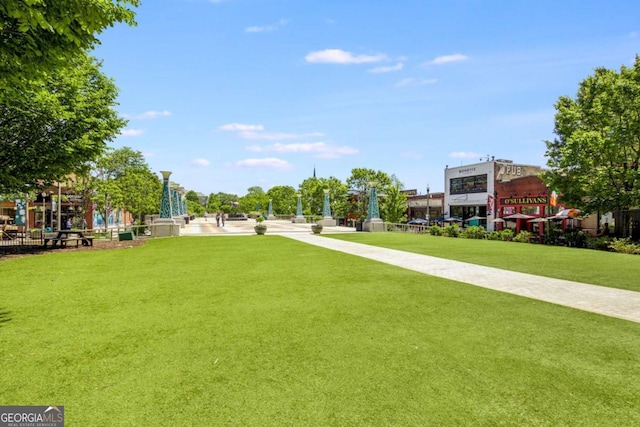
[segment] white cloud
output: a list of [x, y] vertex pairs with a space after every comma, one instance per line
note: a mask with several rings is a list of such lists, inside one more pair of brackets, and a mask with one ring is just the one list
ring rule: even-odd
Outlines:
[[262, 159], [247, 159], [236, 162], [236, 166], [240, 167], [244, 167], [253, 168], [253, 167], [260, 168], [288, 169], [292, 166], [287, 162], [283, 160], [275, 158], [264, 158]]
[[264, 130], [263, 125], [255, 125], [235, 123], [227, 124], [219, 127], [220, 130], [229, 131], [237, 131], [241, 132], [246, 131], [260, 131]]
[[339, 49], [326, 49], [324, 50], [311, 52], [305, 56], [305, 61], [313, 63], [323, 63], [346, 64], [355, 64], [379, 62], [386, 59], [386, 56], [381, 54], [373, 55], [353, 55], [352, 53]]
[[453, 55], [448, 55], [436, 57], [436, 58], [428, 63], [428, 64], [439, 65], [454, 62], [458, 62], [467, 60], [469, 57], [465, 55], [461, 54], [451, 54]]
[[475, 158], [479, 159], [483, 157], [487, 157], [482, 155], [474, 152], [453, 152], [449, 154], [450, 157], [455, 158], [460, 158], [464, 159], [471, 158]]
[[310, 137], [320, 137], [325, 135], [321, 133], [293, 134], [295, 133], [277, 133], [261, 132], [247, 131], [243, 131], [238, 134], [241, 138], [251, 140], [265, 140], [269, 141], [282, 140], [287, 140], [303, 138]]
[[121, 137], [122, 136], [127, 137], [133, 137], [142, 135], [144, 132], [144, 130], [140, 129], [125, 129], [120, 132]]
[[378, 67], [368, 70], [368, 72], [373, 73], [383, 73], [394, 72], [402, 70], [404, 66], [403, 63], [399, 63], [394, 66], [384, 66]]
[[170, 112], [166, 110], [162, 111], [148, 111], [138, 115], [134, 116], [130, 118], [143, 120], [146, 119], [154, 119], [160, 117], [166, 117], [171, 116], [171, 112]]
[[308, 153], [317, 154], [318, 157], [325, 158], [338, 158], [347, 155], [357, 154], [359, 150], [348, 146], [335, 146], [321, 142], [315, 142], [313, 143], [302, 143], [284, 144], [278, 143], [268, 146], [263, 146], [255, 145], [247, 147], [248, 151], [261, 152], [297, 153]]
[[394, 85], [398, 87], [403, 87], [411, 85], [420, 85], [433, 84], [437, 82], [437, 79], [422, 79], [410, 78], [406, 78], [399, 81]]
[[202, 158], [198, 158], [191, 161], [191, 165], [201, 167], [205, 167], [210, 165], [210, 161], [206, 159]]
[[243, 31], [250, 33], [269, 32], [278, 30], [280, 28], [288, 23], [288, 20], [284, 19], [280, 19], [277, 23], [272, 24], [263, 26], [254, 26], [248, 27]]

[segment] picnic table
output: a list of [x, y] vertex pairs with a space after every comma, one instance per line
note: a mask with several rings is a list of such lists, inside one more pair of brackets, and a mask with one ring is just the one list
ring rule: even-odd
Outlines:
[[[83, 246], [93, 246], [93, 236], [85, 236], [84, 231], [80, 230], [74, 230], [69, 229], [65, 230], [57, 230], [55, 237], [44, 237], [44, 247], [58, 248], [67, 247], [68, 242], [75, 242], [77, 247], [81, 242]], [[51, 244], [49, 247], [49, 242]]]

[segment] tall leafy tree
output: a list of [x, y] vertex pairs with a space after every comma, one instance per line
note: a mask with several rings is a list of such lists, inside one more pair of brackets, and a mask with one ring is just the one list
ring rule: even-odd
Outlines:
[[238, 200], [239, 206], [240, 211], [245, 212], [251, 212], [255, 211], [266, 212], [268, 207], [268, 197], [262, 188], [258, 186], [253, 186], [247, 189], [247, 194], [243, 196]]
[[[157, 189], [154, 179], [160, 181], [149, 169], [141, 153], [128, 147], [124, 147], [120, 149], [109, 149], [92, 165], [92, 185], [94, 192], [92, 199], [95, 204], [96, 208], [103, 218], [107, 218], [109, 210], [113, 208], [122, 208], [140, 215], [147, 213], [151, 208], [152, 204], [150, 200]], [[161, 197], [161, 186], [160, 191], [157, 195], [158, 204]], [[137, 199], [136, 192], [140, 192], [141, 196]], [[149, 188], [140, 188], [144, 186], [149, 186]]]
[[297, 194], [295, 189], [290, 186], [275, 186], [267, 191], [267, 197], [272, 200], [273, 213], [287, 215], [296, 213], [297, 205]]
[[159, 176], [151, 171], [146, 164], [143, 165], [130, 167], [124, 170], [124, 173], [117, 178], [116, 182], [120, 192], [120, 197], [122, 201], [122, 208], [134, 215], [138, 219], [138, 223], [142, 223], [145, 215], [150, 214], [157, 214], [160, 210], [160, 206], [162, 195], [162, 181]]
[[369, 184], [375, 182], [379, 194], [385, 194], [388, 187], [392, 185], [398, 179], [393, 178], [383, 171], [364, 168], [354, 168], [346, 182], [350, 192], [353, 196], [349, 214], [354, 217], [361, 218], [366, 217], [368, 205], [369, 192], [371, 188]]
[[401, 187], [397, 185], [390, 185], [386, 190], [385, 196], [380, 204], [380, 213], [383, 220], [388, 222], [397, 223], [405, 222], [407, 219], [407, 196], [400, 192]]
[[239, 199], [237, 195], [235, 194], [220, 192], [216, 193], [211, 193], [208, 198], [206, 210], [211, 213], [223, 211], [228, 213], [238, 209], [237, 204]]
[[330, 207], [333, 215], [340, 216], [345, 215], [348, 201], [348, 193], [347, 186], [338, 179], [334, 177], [324, 178], [311, 177], [303, 181], [299, 187], [304, 213], [307, 215], [322, 215], [324, 199], [324, 190], [329, 189]]
[[193, 214], [197, 216], [201, 216], [204, 214], [205, 208], [201, 203], [197, 193], [193, 190], [189, 190], [185, 195], [185, 198], [187, 202], [187, 207], [188, 213]]
[[546, 142], [547, 165], [551, 168], [542, 176], [547, 184], [561, 193], [561, 202], [566, 205], [579, 208], [588, 213], [615, 211], [623, 212], [640, 205], [640, 57], [636, 56], [633, 67], [622, 66], [619, 72], [603, 68], [597, 68], [594, 73], [580, 83], [576, 97], [561, 96], [556, 103], [555, 129], [556, 139]]
[[107, 142], [114, 139], [127, 122], [119, 117], [114, 108], [118, 91], [112, 80], [101, 74], [99, 63], [86, 55], [74, 59], [67, 68], [57, 70], [46, 77], [34, 82], [21, 96], [0, 102], [0, 192], [24, 191], [25, 186], [40, 188], [47, 186], [71, 173], [82, 171], [87, 163], [99, 157], [106, 150]]
[[30, 87], [34, 80], [40, 80], [51, 71], [58, 72], [79, 57], [83, 57], [85, 52], [99, 44], [98, 35], [105, 29], [119, 23], [135, 25], [133, 9], [140, 4], [140, 0], [3, 0], [0, 4], [0, 103], [8, 99], [21, 98], [24, 89]]

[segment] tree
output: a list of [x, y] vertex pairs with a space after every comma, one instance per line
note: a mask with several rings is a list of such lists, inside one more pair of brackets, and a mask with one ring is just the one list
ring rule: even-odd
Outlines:
[[117, 23], [135, 24], [133, 11], [129, 6], [136, 7], [140, 4], [140, 0], [58, 0], [54, 1], [38, 0], [3, 0], [0, 4], [0, 104], [6, 100], [20, 97], [24, 89], [30, 86], [32, 81], [41, 79], [50, 71], [58, 72], [62, 69], [67, 69], [66, 65], [99, 44], [98, 34]]
[[162, 195], [162, 180], [145, 165], [138, 167], [129, 167], [116, 181], [121, 194], [122, 208], [138, 218], [138, 223], [142, 223], [145, 215], [159, 213]]
[[330, 206], [332, 214], [338, 216], [343, 216], [346, 211], [348, 193], [347, 186], [335, 177], [321, 178], [312, 177], [305, 180], [300, 184], [299, 189], [304, 213], [307, 215], [322, 215], [324, 199], [324, 190], [328, 188], [329, 192]]
[[400, 192], [401, 187], [397, 185], [392, 185], [387, 188], [385, 197], [382, 200], [380, 206], [381, 216], [384, 221], [395, 223], [405, 222], [407, 219], [407, 196]]
[[197, 216], [201, 216], [204, 214], [205, 208], [200, 202], [200, 199], [195, 191], [190, 190], [185, 194], [185, 198], [187, 202], [187, 209], [188, 213], [193, 214]]
[[257, 211], [266, 212], [268, 205], [268, 197], [261, 187], [257, 186], [252, 186], [247, 190], [247, 194], [243, 196], [238, 200], [239, 204], [239, 208], [241, 212], [252, 212]]
[[[92, 167], [92, 187], [94, 191], [92, 199], [103, 218], [107, 218], [109, 210], [113, 208], [121, 208], [136, 214], [141, 218], [144, 213], [158, 213], [162, 192], [162, 184], [157, 176], [150, 171], [141, 152], [125, 147], [116, 150], [110, 149], [95, 162]], [[154, 197], [157, 203], [153, 203]]]
[[375, 182], [378, 190], [379, 195], [386, 193], [388, 187], [395, 181], [397, 182], [397, 178], [393, 177], [393, 180], [387, 173], [364, 168], [354, 168], [346, 182], [349, 189], [354, 195], [350, 209], [350, 216], [358, 218], [364, 218], [367, 214], [368, 202], [370, 187], [370, 183]]
[[548, 187], [560, 191], [562, 203], [582, 210], [586, 213], [617, 211], [623, 212], [640, 205], [640, 57], [636, 56], [634, 67], [621, 66], [620, 72], [597, 67], [594, 74], [581, 82], [575, 99], [565, 96], [560, 97], [556, 104], [555, 129], [556, 138], [552, 141], [545, 141], [547, 162], [550, 169], [542, 175]]
[[267, 197], [272, 200], [272, 205], [274, 213], [281, 214], [290, 214], [292, 215], [296, 213], [297, 205], [297, 194], [295, 189], [290, 186], [275, 186], [267, 191]]
[[46, 79], [36, 81], [19, 98], [7, 99], [0, 103], [0, 193], [24, 191], [25, 187], [43, 188], [71, 173], [81, 172], [86, 165], [100, 156], [106, 148], [106, 142], [114, 139], [126, 124], [125, 120], [119, 118], [115, 110], [117, 89], [113, 82], [100, 72], [100, 64], [91, 58], [84, 56], [75, 60], [66, 68], [53, 73]]
[[237, 209], [238, 197], [236, 194], [226, 193], [221, 192], [217, 193], [211, 193], [208, 199], [206, 208], [207, 212], [233, 212]]

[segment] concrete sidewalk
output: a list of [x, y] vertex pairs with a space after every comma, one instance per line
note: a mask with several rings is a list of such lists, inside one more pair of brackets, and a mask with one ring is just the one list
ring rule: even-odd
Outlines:
[[426, 274], [548, 302], [640, 323], [640, 292], [617, 289], [527, 274], [417, 254], [324, 237], [307, 233], [285, 233], [280, 235], [305, 243], [359, 256]]

